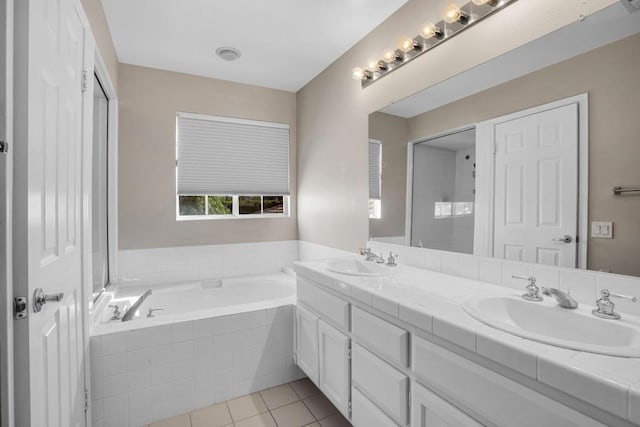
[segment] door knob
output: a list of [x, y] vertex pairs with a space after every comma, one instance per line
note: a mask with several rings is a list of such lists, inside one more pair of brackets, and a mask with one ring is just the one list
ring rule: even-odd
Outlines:
[[57, 293], [48, 295], [44, 293], [44, 292], [41, 288], [37, 288], [34, 292], [33, 299], [33, 304], [35, 313], [42, 311], [42, 306], [48, 302], [58, 302], [62, 300], [65, 294], [61, 293]]
[[553, 241], [556, 242], [567, 243], [571, 243], [573, 240], [572, 236], [568, 235], [564, 235], [559, 238], [554, 238]]

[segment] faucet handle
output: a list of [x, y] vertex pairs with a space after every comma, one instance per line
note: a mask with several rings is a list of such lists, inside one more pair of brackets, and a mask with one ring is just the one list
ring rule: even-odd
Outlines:
[[116, 305], [108, 305], [109, 308], [113, 308], [114, 310], [112, 315], [111, 320], [120, 320], [122, 316], [122, 313], [120, 312], [120, 308], [118, 304], [114, 304]]
[[609, 296], [627, 300], [632, 302], [635, 303], [637, 302], [637, 297], [620, 294], [612, 293], [606, 289], [601, 290], [601, 294], [604, 298], [606, 292], [607, 296]]
[[387, 261], [386, 265], [392, 267], [398, 266], [397, 265], [396, 259], [398, 258], [398, 254], [391, 251], [390, 252]]
[[611, 300], [610, 297], [625, 299], [635, 303], [637, 302], [637, 298], [633, 296], [629, 296], [625, 295], [612, 293], [607, 289], [601, 289], [601, 298], [596, 301], [597, 308], [592, 310], [592, 314], [598, 317], [606, 319], [617, 320], [621, 318], [620, 314], [614, 311], [615, 305]]
[[360, 255], [366, 255], [371, 252], [371, 249], [369, 248], [359, 248]]
[[523, 294], [522, 298], [528, 301], [533, 301], [538, 302], [543, 300], [543, 297], [540, 296], [540, 289], [536, 283], [537, 279], [533, 276], [522, 276], [512, 275], [512, 278], [523, 280], [527, 280], [528, 284], [526, 287], [527, 293]]
[[156, 311], [161, 311], [165, 309], [161, 308], [149, 308], [146, 316], [147, 318], [151, 318], [155, 317], [153, 313]]

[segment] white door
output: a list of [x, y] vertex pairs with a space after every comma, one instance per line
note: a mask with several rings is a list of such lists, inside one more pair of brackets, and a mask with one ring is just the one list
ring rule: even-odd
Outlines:
[[307, 375], [314, 383], [318, 384], [318, 318], [299, 304], [296, 307], [296, 363]]
[[411, 407], [412, 411], [411, 427], [481, 427], [481, 424], [469, 416], [434, 393], [414, 381], [413, 386]]
[[[82, 205], [83, 118], [82, 72], [84, 67], [85, 31], [78, 2], [71, 0], [28, 0], [16, 2], [17, 41], [22, 53], [16, 64], [22, 71], [15, 95], [18, 105], [16, 119], [14, 210], [14, 295], [28, 297], [28, 318], [15, 321], [16, 425], [37, 427], [54, 426], [68, 427], [85, 425], [84, 402], [84, 332], [82, 271], [82, 226], [86, 213]], [[60, 301], [48, 301], [38, 313], [34, 306], [36, 288], [48, 295], [64, 294]]]
[[495, 128], [495, 197], [494, 256], [499, 258], [568, 267], [577, 267], [577, 248], [576, 239], [578, 224], [578, 104], [572, 104], [497, 124]]
[[346, 417], [350, 417], [349, 411], [350, 375], [349, 357], [350, 347], [350, 339], [345, 335], [323, 321], [319, 320], [318, 332], [319, 342], [318, 350], [319, 352], [319, 381], [318, 385], [320, 389], [329, 399]]

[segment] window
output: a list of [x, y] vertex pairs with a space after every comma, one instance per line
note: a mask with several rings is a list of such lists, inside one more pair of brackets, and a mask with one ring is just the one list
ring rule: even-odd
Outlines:
[[369, 156], [369, 219], [381, 219], [381, 176], [382, 162], [381, 141], [371, 139], [368, 146]]
[[182, 220], [191, 219], [269, 217], [284, 217], [289, 215], [289, 125], [187, 113], [177, 113], [177, 217]]

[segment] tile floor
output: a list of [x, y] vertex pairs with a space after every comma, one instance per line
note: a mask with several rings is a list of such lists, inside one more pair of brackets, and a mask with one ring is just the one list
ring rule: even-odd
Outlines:
[[351, 425], [307, 377], [293, 382], [241, 397], [165, 420], [152, 423], [149, 427], [304, 427], [351, 427]]

